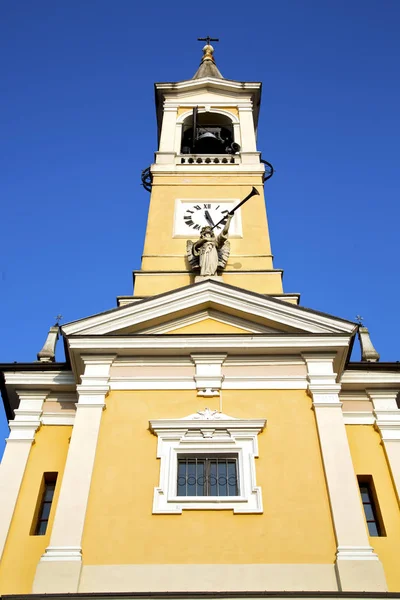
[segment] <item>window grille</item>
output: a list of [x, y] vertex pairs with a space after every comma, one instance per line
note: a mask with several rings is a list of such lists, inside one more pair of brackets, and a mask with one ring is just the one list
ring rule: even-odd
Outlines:
[[178, 457], [177, 496], [192, 496], [196, 497], [201, 496], [226, 497], [239, 495], [238, 468], [238, 460], [237, 456], [218, 456], [215, 455], [207, 457], [192, 456]]

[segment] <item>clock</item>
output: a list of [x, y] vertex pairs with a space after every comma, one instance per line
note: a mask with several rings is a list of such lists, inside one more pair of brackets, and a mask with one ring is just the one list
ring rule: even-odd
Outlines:
[[[206, 226], [212, 227], [215, 234], [221, 233], [225, 224], [229, 211], [241, 201], [239, 200], [189, 200], [176, 200], [174, 227], [174, 237], [188, 237], [199, 236], [202, 228]], [[240, 208], [235, 214], [230, 226], [229, 233], [230, 237], [241, 237], [241, 231]]]

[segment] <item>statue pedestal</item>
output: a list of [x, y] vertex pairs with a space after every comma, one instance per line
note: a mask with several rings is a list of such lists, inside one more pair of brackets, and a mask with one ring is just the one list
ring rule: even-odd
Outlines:
[[211, 280], [223, 282], [223, 280], [222, 275], [206, 276], [202, 276], [198, 275], [200, 276], [195, 276], [194, 281], [194, 283], [196, 283], [207, 280]]

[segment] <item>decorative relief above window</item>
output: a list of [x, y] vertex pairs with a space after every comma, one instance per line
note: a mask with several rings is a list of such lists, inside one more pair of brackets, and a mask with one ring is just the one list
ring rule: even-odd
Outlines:
[[262, 419], [237, 419], [226, 415], [218, 411], [206, 409], [181, 419], [150, 420], [150, 431], [158, 437], [157, 457], [161, 459], [159, 486], [154, 489], [153, 513], [180, 513], [185, 509], [232, 509], [236, 513], [263, 513], [261, 488], [256, 485], [255, 459], [258, 455], [257, 435], [264, 429], [266, 421]]

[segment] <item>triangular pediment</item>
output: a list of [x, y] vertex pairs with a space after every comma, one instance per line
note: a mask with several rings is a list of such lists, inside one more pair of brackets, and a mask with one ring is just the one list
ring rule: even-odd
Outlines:
[[[80, 320], [63, 326], [63, 333], [67, 336], [90, 336], [127, 335], [183, 333], [195, 335], [199, 333], [200, 322], [204, 321], [203, 327], [209, 328], [203, 333], [226, 333], [218, 330], [213, 332], [209, 330], [213, 320], [218, 328], [228, 327], [237, 328], [231, 333], [263, 333], [274, 332], [289, 333], [352, 334], [355, 329], [355, 324], [329, 315], [302, 308], [268, 296], [255, 293], [212, 280], [206, 280], [199, 283], [126, 305], [116, 309]], [[186, 327], [192, 327], [192, 331], [177, 331]]]

